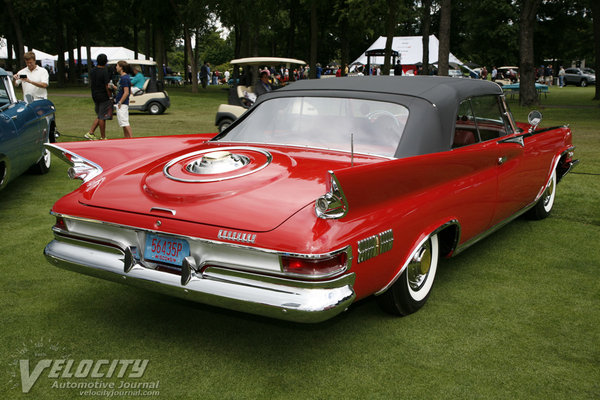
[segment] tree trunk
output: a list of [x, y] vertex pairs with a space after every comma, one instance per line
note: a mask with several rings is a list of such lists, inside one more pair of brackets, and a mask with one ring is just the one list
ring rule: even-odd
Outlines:
[[317, 61], [318, 41], [318, 32], [317, 5], [317, 0], [312, 0], [311, 3], [310, 21], [311, 29], [310, 59], [309, 63], [310, 67], [309, 75], [310, 79], [316, 79], [316, 65]]
[[449, 64], [450, 43], [451, 21], [451, 0], [441, 0], [440, 32], [439, 42], [438, 63], [438, 76], [448, 76]]
[[73, 36], [71, 30], [72, 29], [70, 24], [67, 24], [66, 29], [66, 42], [68, 53], [68, 81], [75, 84], [77, 75], [75, 69], [75, 63], [73, 47]]
[[[198, 93], [198, 84], [196, 70], [197, 72], [197, 66], [195, 58], [192, 51], [191, 40], [191, 36], [189, 30], [185, 24], [183, 27], [184, 31], [184, 35], [186, 54], [186, 59], [190, 60], [191, 69], [192, 73], [192, 93]], [[187, 73], [187, 63], [184, 66], [186, 75]]]
[[595, 69], [597, 77], [595, 85], [595, 93], [594, 100], [600, 100], [600, 80], [597, 78], [600, 78], [600, 13], [600, 2], [596, 0], [592, 0], [591, 5], [593, 21], [594, 42], [595, 64]]
[[139, 55], [139, 28], [138, 24], [133, 24], [133, 35], [134, 59], [138, 59]]
[[75, 76], [79, 77], [82, 73], [83, 69], [82, 58], [81, 50], [82, 46], [82, 42], [81, 33], [78, 31], [76, 34], [76, 38], [77, 58], [77, 63], [76, 67], [77, 75]]
[[350, 62], [350, 41], [348, 31], [348, 20], [346, 16], [343, 16], [341, 23], [341, 53], [340, 66], [342, 69], [342, 76], [345, 76], [345, 68]]
[[157, 65], [158, 73], [158, 81], [164, 81], [164, 75], [163, 64], [164, 64], [163, 35], [162, 28], [159, 27], [157, 28], [153, 26], [155, 29], [154, 33], [155, 41], [155, 56]]
[[55, 25], [56, 33], [55, 33], [58, 57], [56, 68], [56, 74], [59, 87], [65, 87], [65, 58], [64, 53], [66, 47], [64, 37], [64, 31], [63, 12], [60, 0], [57, 0], [54, 8], [55, 14]]
[[520, 67], [519, 71], [520, 75], [519, 94], [520, 104], [524, 106], [530, 106], [538, 103], [538, 95], [535, 86], [534, 46], [534, 27], [537, 10], [541, 0], [523, 0], [521, 7], [520, 18], [520, 32], [519, 36], [520, 42]]
[[423, 55], [422, 60], [422, 75], [429, 75], [429, 40], [431, 24], [431, 6], [432, 0], [424, 0], [422, 3], [423, 8], [422, 13], [421, 26]]
[[151, 25], [147, 20], [145, 23], [145, 44], [145, 55], [147, 60], [151, 59], [152, 53], [152, 45], [151, 47], [152, 39], [152, 34]]
[[294, 0], [290, 0], [289, 12], [290, 26], [287, 37], [287, 43], [286, 56], [291, 58], [294, 54], [295, 43], [296, 31], [297, 15], [296, 11], [297, 7], [297, 2]]
[[397, 0], [387, 0], [387, 4], [388, 12], [386, 18], [386, 40], [384, 62], [382, 73], [384, 75], [390, 75], [390, 64], [392, 52], [392, 47], [395, 31], [395, 27], [397, 22], [397, 18], [398, 4]]
[[88, 73], [93, 67], [93, 62], [91, 52], [91, 46], [89, 42], [89, 38], [87, 34], [85, 36], [86, 47], [87, 63], [88, 69]]
[[13, 9], [12, 2], [11, 0], [6, 0], [4, 1], [7, 13], [12, 21], [15, 37], [16, 42], [15, 51], [17, 70], [19, 70], [25, 66], [24, 55], [24, 44], [20, 21]]

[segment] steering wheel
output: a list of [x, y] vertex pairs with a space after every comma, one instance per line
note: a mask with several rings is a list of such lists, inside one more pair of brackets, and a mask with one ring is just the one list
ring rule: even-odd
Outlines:
[[388, 111], [382, 110], [378, 110], [376, 111], [370, 112], [367, 116], [368, 121], [372, 124], [380, 125], [389, 128], [396, 129], [400, 129], [400, 125], [398, 120], [394, 114]]

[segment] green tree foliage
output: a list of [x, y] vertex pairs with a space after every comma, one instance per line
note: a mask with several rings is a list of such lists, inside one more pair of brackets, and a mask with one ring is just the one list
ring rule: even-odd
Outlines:
[[[292, 57], [309, 61], [311, 45], [311, 3], [316, 6], [317, 28], [316, 36], [317, 48], [316, 61], [324, 65], [334, 62], [345, 64], [351, 62], [380, 36], [387, 36], [386, 23], [389, 7], [388, 0], [331, 0], [327, 2], [307, 0], [282, 0], [275, 3], [265, 0], [135, 0], [125, 2], [114, 0], [30, 0], [26, 2], [3, 0], [4, 9], [0, 16], [0, 35], [16, 45], [20, 34], [23, 44], [54, 54], [62, 53], [78, 46], [124, 46], [150, 56], [160, 63], [178, 64], [182, 61], [169, 51], [184, 51], [176, 45], [184, 35], [184, 25], [195, 40], [194, 55], [200, 63], [205, 59], [216, 65], [232, 58], [257, 55]], [[451, 12], [450, 51], [461, 60], [489, 66], [519, 63], [519, 9], [524, 0], [452, 0]], [[535, 22], [534, 62], [538, 65], [549, 59], [568, 66], [573, 61], [585, 59], [589, 66], [595, 62], [591, 8], [595, 0], [547, 0], [541, 2]], [[393, 29], [393, 35], [420, 35], [422, 31], [422, 1], [397, 0], [398, 12]], [[439, 36], [440, 0], [432, 0], [430, 33]], [[224, 40], [217, 34], [215, 24], [218, 19], [230, 36]], [[185, 55], [182, 65], [190, 62]], [[179, 19], [173, 5], [181, 12]], [[12, 5], [13, 17], [7, 10]]]

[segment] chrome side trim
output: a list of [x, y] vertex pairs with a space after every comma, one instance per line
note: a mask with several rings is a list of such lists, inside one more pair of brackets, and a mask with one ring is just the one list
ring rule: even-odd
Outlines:
[[357, 263], [363, 262], [375, 257], [392, 249], [394, 240], [393, 231], [390, 229], [376, 235], [360, 240], [357, 245], [358, 257]]
[[535, 201], [511, 216], [495, 225], [487, 230], [472, 238], [460, 245], [458, 245], [452, 255], [453, 256], [457, 255], [478, 242], [495, 232], [522, 215], [529, 210], [535, 205], [537, 201]]

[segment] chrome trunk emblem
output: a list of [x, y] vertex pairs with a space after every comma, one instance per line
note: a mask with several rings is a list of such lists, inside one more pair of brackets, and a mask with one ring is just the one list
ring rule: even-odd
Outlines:
[[255, 234], [244, 233], [233, 231], [223, 230], [219, 230], [218, 237], [219, 239], [223, 239], [237, 242], [250, 243], [254, 243], [257, 235]]

